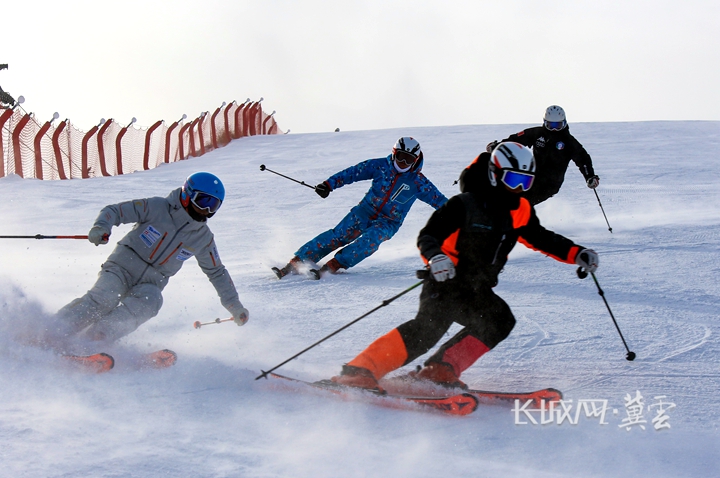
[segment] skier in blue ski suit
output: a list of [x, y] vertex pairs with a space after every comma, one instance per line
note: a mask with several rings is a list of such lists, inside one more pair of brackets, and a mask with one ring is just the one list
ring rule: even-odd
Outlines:
[[345, 185], [364, 180], [372, 180], [372, 184], [365, 196], [333, 229], [327, 230], [300, 247], [291, 261], [282, 269], [272, 268], [280, 279], [290, 273], [297, 274], [299, 265], [304, 261], [311, 261], [315, 263], [336, 249], [343, 248], [319, 270], [317, 277], [326, 272], [335, 273], [340, 269], [347, 269], [354, 266], [377, 251], [381, 243], [392, 238], [399, 229], [416, 199], [420, 200], [437, 209], [447, 202], [447, 198], [421, 172], [423, 158], [419, 143], [414, 138], [404, 137], [397, 141], [392, 153], [386, 157], [367, 160], [333, 175], [314, 189], [324, 199], [332, 191]]

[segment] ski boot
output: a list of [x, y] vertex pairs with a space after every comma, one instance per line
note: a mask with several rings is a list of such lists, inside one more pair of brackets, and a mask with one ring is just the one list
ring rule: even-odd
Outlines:
[[407, 375], [416, 380], [429, 381], [447, 388], [455, 388], [468, 389], [467, 385], [461, 381], [450, 364], [443, 362], [428, 362], [425, 366], [416, 371], [410, 373]]
[[345, 268], [337, 261], [334, 257], [319, 269], [310, 269], [308, 272], [308, 276], [313, 279], [318, 280], [327, 273], [333, 274], [337, 274], [339, 270]]
[[296, 275], [300, 273], [298, 268], [302, 261], [299, 257], [295, 256], [290, 261], [286, 266], [282, 268], [272, 267], [273, 272], [275, 273], [278, 279], [282, 279], [285, 275], [291, 274]]
[[370, 370], [360, 367], [351, 366], [347, 365], [343, 365], [342, 371], [340, 375], [331, 378], [331, 381], [339, 385], [358, 388], [365, 389], [378, 393], [384, 393], [384, 391]]

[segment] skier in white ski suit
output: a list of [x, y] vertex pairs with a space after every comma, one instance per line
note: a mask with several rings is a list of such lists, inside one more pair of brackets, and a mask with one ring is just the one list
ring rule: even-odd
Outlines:
[[238, 325], [242, 325], [249, 319], [249, 314], [240, 301], [231, 277], [219, 258], [213, 235], [206, 222], [218, 209], [224, 198], [224, 188], [219, 179], [210, 173], [199, 172], [189, 176], [183, 187], [171, 192], [166, 198], [155, 197], [124, 202], [103, 207], [88, 236], [89, 241], [97, 245], [106, 244], [112, 227], [124, 223], [135, 223], [133, 229], [119, 241], [115, 249], [102, 266], [96, 283], [87, 293], [59, 310], [56, 319], [55, 330], [48, 330], [51, 339], [62, 344], [79, 336], [92, 341], [112, 342], [130, 333], [158, 313], [163, 303], [162, 292], [170, 277], [176, 274], [187, 260], [194, 256], [216, 290], [224, 307], [230, 312]]

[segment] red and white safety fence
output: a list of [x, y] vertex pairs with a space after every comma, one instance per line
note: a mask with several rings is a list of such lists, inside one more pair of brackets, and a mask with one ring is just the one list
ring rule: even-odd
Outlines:
[[134, 127], [135, 118], [125, 126], [112, 119], [101, 122], [86, 132], [76, 129], [67, 119], [56, 125], [57, 112], [49, 122], [42, 124], [36, 120], [33, 113], [28, 113], [17, 103], [14, 108], [0, 106], [0, 179], [13, 173], [23, 178], [50, 179], [65, 179], [120, 175], [135, 171], [152, 169], [163, 163], [169, 163], [203, 155], [241, 137], [281, 133], [273, 116], [275, 112], [267, 114], [261, 109], [262, 98], [256, 102], [248, 100], [242, 103], [224, 103], [212, 113], [206, 112], [192, 120], [186, 120], [186, 115], [169, 125], [160, 120], [146, 129]]

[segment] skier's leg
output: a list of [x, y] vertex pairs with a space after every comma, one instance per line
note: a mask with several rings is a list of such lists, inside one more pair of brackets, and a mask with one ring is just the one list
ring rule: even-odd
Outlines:
[[351, 242], [361, 234], [361, 229], [365, 222], [356, 212], [354, 207], [333, 229], [324, 232], [314, 238], [299, 248], [295, 255], [302, 260], [309, 260], [316, 262], [331, 252]]
[[428, 309], [434, 306], [430, 297], [436, 295], [427, 283], [421, 294], [420, 310], [414, 319], [403, 324], [376, 340], [344, 367], [340, 376], [333, 377], [333, 381], [345, 385], [366, 388], [379, 388], [377, 381], [388, 373], [410, 362], [426, 352], [439, 341], [442, 336], [452, 324], [452, 320], [439, 319]]
[[361, 236], [335, 254], [334, 258], [342, 268], [347, 269], [356, 265], [377, 251], [381, 243], [390, 239], [398, 230], [397, 226], [381, 221], [376, 221], [368, 228], [363, 231]]
[[154, 284], [142, 283], [131, 288], [126, 297], [122, 299], [121, 304], [114, 309], [107, 315], [88, 328], [86, 335], [91, 340], [98, 341], [113, 342], [137, 329], [142, 324], [158, 314], [163, 302], [161, 289]]
[[465, 327], [446, 343], [426, 361], [425, 366], [417, 375], [418, 377], [446, 383], [458, 382], [461, 374], [483, 355], [509, 336], [515, 324], [515, 319], [507, 303], [489, 288], [474, 296], [467, 309], [470, 313], [468, 317], [455, 319]]
[[55, 339], [61, 340], [74, 336], [84, 329], [96, 322], [116, 308], [128, 289], [127, 280], [124, 274], [111, 264], [106, 263], [101, 270], [95, 284], [85, 295], [72, 301], [57, 312], [54, 323], [50, 325], [47, 336], [51, 343]]

